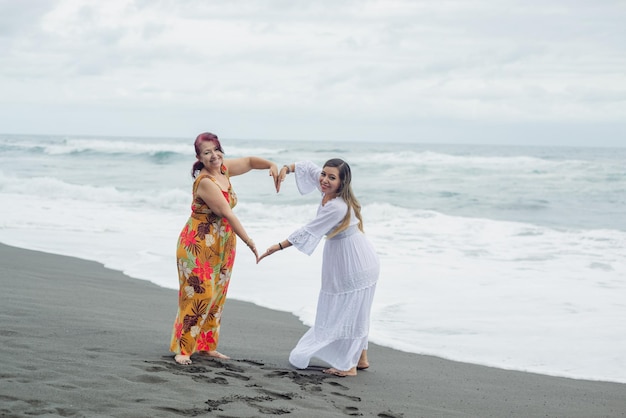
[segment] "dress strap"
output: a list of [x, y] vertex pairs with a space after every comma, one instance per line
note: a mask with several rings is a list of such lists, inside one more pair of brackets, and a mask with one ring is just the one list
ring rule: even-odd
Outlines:
[[221, 190], [223, 194], [228, 194], [232, 187], [228, 173], [225, 166], [223, 166], [223, 169], [226, 170], [224, 174], [226, 175], [228, 183], [228, 188], [225, 192], [222, 188], [217, 182], [215, 178], [208, 174], [202, 174], [197, 177], [194, 182], [193, 191], [194, 195], [196, 193], [200, 180], [204, 178], [208, 178], [215, 183], [217, 187]]
[[202, 180], [204, 178], [208, 178], [214, 182], [219, 188], [219, 186], [213, 177], [207, 174], [201, 174], [194, 180], [193, 191], [194, 195], [195, 194], [199, 185], [201, 179]]

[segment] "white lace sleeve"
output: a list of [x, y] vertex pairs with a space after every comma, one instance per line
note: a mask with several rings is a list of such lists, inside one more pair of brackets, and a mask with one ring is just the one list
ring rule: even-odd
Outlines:
[[302, 252], [308, 255], [311, 255], [319, 243], [322, 237], [320, 236], [316, 236], [308, 231], [303, 227], [293, 232], [293, 233], [287, 237], [288, 241], [292, 243], [292, 245]]
[[288, 239], [297, 249], [308, 255], [311, 255], [323, 237], [336, 227], [343, 219], [348, 208], [346, 203], [338, 197], [328, 202], [325, 206], [319, 206], [316, 218], [311, 221], [291, 234]]
[[300, 193], [303, 194], [307, 194], [317, 189], [321, 191], [319, 188], [319, 180], [322, 169], [310, 161], [295, 162], [295, 172], [296, 184]]

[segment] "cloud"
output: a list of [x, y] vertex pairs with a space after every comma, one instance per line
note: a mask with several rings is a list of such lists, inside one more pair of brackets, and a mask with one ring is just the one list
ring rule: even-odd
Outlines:
[[[82, 116], [93, 122], [94, 130], [111, 125], [96, 122], [101, 114], [124, 121], [101, 133], [120, 134], [142, 131], [138, 125], [131, 125], [121, 112], [153, 114], [159, 123], [144, 128], [145, 135], [153, 135], [155, 130], [174, 132], [191, 119], [185, 114], [220, 115], [226, 129], [236, 135], [249, 133], [241, 128], [241, 115], [263, 121], [269, 135], [297, 137], [302, 131], [285, 131], [285, 116], [305, 127], [327, 122], [341, 136], [362, 124], [373, 125], [382, 132], [386, 126], [404, 126], [409, 137], [416, 132], [417, 120], [488, 124], [495, 120], [515, 124], [624, 123], [626, 83], [623, 73], [626, 63], [625, 28], [626, 6], [620, 1], [457, 1], [372, 0], [358, 1], [234, 0], [227, 2], [179, 0], [87, 2], [76, 0], [17, 2], [0, 0], [0, 44], [3, 49], [0, 70], [0, 111], [9, 116], [0, 119], [0, 130], [27, 131], [33, 126], [17, 126], [17, 109], [49, 109], [55, 105], [54, 113], [63, 116], [61, 110], [80, 107]], [[44, 122], [41, 128], [76, 132], [70, 117], [62, 117], [63, 126]], [[45, 110], [35, 116], [46, 121]]]

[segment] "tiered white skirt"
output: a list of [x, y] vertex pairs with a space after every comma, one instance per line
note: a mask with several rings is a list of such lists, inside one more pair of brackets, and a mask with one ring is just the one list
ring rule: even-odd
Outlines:
[[322, 284], [318, 300], [315, 324], [304, 335], [290, 354], [289, 360], [292, 365], [301, 369], [307, 368], [312, 358], [317, 358], [340, 370], [348, 370], [357, 365], [362, 350], [367, 349], [371, 308], [380, 268], [378, 257], [373, 246], [364, 234], [360, 232], [355, 225], [345, 231], [326, 241], [323, 255]]

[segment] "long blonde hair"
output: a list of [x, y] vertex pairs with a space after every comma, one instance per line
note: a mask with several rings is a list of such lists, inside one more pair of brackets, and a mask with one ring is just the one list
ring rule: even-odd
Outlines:
[[364, 231], [362, 217], [360, 212], [361, 206], [354, 194], [351, 187], [351, 169], [347, 162], [338, 158], [327, 160], [323, 167], [335, 167], [339, 170], [340, 185], [337, 191], [338, 196], [342, 198], [347, 203], [348, 207], [347, 213], [340, 224], [332, 231], [327, 235], [327, 239], [335, 236], [349, 227], [351, 216], [351, 207], [358, 220], [358, 227], [362, 232]]

